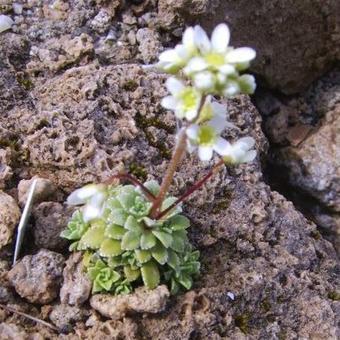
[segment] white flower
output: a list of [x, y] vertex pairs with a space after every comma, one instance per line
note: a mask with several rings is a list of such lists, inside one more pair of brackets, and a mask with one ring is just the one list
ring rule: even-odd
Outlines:
[[4, 15], [0, 15], [0, 33], [5, 31], [11, 28], [14, 23], [14, 21], [8, 16]]
[[214, 151], [221, 155], [223, 151], [227, 148], [229, 143], [221, 137], [219, 135], [227, 125], [225, 117], [220, 116], [216, 114], [208, 123], [201, 125], [193, 124], [187, 128], [186, 133], [188, 137], [188, 147], [189, 151], [194, 151], [197, 147], [199, 158], [203, 161], [207, 161], [211, 159]]
[[233, 144], [228, 143], [228, 145], [222, 150], [221, 154], [226, 163], [236, 164], [250, 162], [254, 160], [256, 156], [256, 150], [252, 150], [255, 144], [254, 138], [250, 137], [241, 138]]
[[[194, 83], [197, 88], [206, 91], [215, 91], [223, 93], [223, 89], [227, 86], [228, 88], [225, 92], [228, 96], [235, 94], [244, 89], [238, 83], [239, 74], [238, 71], [243, 70], [249, 66], [250, 61], [255, 58], [256, 53], [253, 49], [248, 47], [234, 48], [229, 46], [230, 32], [227, 24], [220, 24], [214, 30], [210, 40], [204, 30], [199, 26], [194, 26], [194, 44], [198, 49], [198, 53], [192, 58], [188, 62], [183, 70], [185, 74], [193, 78]], [[250, 82], [250, 79], [246, 78], [242, 81], [254, 86], [255, 82]], [[246, 89], [249, 91], [252, 86], [246, 86]], [[233, 84], [228, 84], [230, 80]]]
[[72, 193], [71, 193], [67, 199], [67, 204], [72, 205], [85, 205], [82, 209], [83, 214], [83, 218], [85, 222], [89, 222], [91, 220], [101, 217], [103, 212], [104, 207], [104, 203], [107, 197], [106, 185], [101, 184], [90, 184], [76, 190]]
[[179, 80], [171, 76], [166, 82], [166, 86], [168, 90], [171, 94], [171, 96], [167, 96], [162, 99], [161, 104], [164, 108], [169, 109], [174, 111], [176, 116], [181, 119], [186, 118], [189, 122], [196, 118], [202, 97], [200, 93], [194, 87], [186, 86]]
[[197, 49], [195, 44], [194, 35], [194, 30], [191, 26], [184, 31], [182, 40], [182, 44], [178, 44], [175, 48], [167, 50], [161, 53], [159, 57], [159, 61], [156, 66], [164, 71], [170, 73], [175, 73], [179, 70], [184, 67], [190, 58], [196, 53]]

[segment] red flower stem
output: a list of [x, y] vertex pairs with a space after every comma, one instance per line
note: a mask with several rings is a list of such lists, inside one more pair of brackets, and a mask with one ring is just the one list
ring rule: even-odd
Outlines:
[[[160, 208], [163, 201], [165, 197], [168, 192], [178, 165], [181, 160], [186, 149], [186, 141], [187, 139], [185, 127], [179, 134], [175, 150], [173, 154], [166, 173], [161, 185], [160, 190], [155, 200], [151, 209], [150, 216], [151, 218], [155, 218], [159, 213]], [[205, 103], [206, 95], [201, 98], [200, 104], [198, 108], [198, 112], [197, 117], [199, 117], [201, 111]]]
[[154, 202], [156, 199], [155, 195], [148, 189], [137, 179], [131, 175], [130, 175], [126, 173], [120, 173], [110, 177], [110, 178], [103, 183], [108, 184], [112, 184], [112, 182], [116, 179], [121, 179], [126, 180], [135, 185], [136, 186], [140, 187], [143, 192], [148, 200], [152, 202]]
[[224, 161], [220, 160], [205, 176], [195, 183], [181, 196], [171, 205], [166, 209], [160, 213], [156, 216], [156, 219], [160, 219], [168, 213], [173, 209], [179, 204], [185, 200], [194, 192], [202, 187], [213, 175], [217, 173], [220, 168], [224, 163]]

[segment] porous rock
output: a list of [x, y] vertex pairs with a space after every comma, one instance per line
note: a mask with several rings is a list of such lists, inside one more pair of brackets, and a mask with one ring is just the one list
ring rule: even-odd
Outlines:
[[253, 71], [262, 76], [271, 88], [278, 89], [287, 94], [296, 93], [307, 88], [313, 81], [329, 70], [330, 64], [340, 58], [339, 39], [339, 23], [340, 4], [338, 0], [298, 1], [288, 1], [282, 0], [271, 2], [260, 0], [251, 1], [245, 0], [160, 0], [158, 4], [159, 16], [162, 26], [174, 30], [180, 25], [200, 22], [209, 32], [219, 23], [226, 22], [230, 25], [232, 33], [232, 45], [237, 47], [249, 45], [257, 50], [257, 57], [252, 67]]
[[89, 297], [91, 291], [92, 285], [84, 270], [82, 262], [82, 252], [70, 254], [71, 255], [66, 262], [66, 265], [63, 271], [63, 284], [60, 291], [60, 299], [62, 303], [72, 305], [80, 305], [86, 301]]
[[8, 278], [18, 294], [27, 300], [32, 303], [45, 304], [54, 300], [58, 295], [62, 279], [62, 272], [64, 264], [64, 258], [61, 254], [43, 249], [34, 255], [27, 255], [10, 270], [8, 274]]
[[21, 214], [20, 210], [15, 200], [11, 196], [0, 190], [0, 213], [1, 211], [0, 218], [0, 249], [11, 242], [14, 231], [16, 226], [19, 221]]
[[77, 322], [84, 321], [89, 314], [87, 310], [78, 307], [60, 304], [54, 306], [49, 316], [50, 320], [56, 325], [61, 332], [66, 333], [72, 331], [74, 327]]
[[34, 239], [35, 244], [39, 247], [51, 250], [65, 250], [68, 243], [65, 239], [60, 236], [61, 232], [66, 228], [67, 228], [67, 224], [71, 216], [73, 209], [68, 208], [68, 207], [56, 202], [43, 202], [36, 206], [33, 211], [34, 221], [34, 225], [33, 229]]
[[128, 312], [143, 313], [158, 313], [164, 311], [170, 294], [167, 287], [165, 285], [161, 285], [151, 291], [144, 287], [138, 288], [131, 294], [114, 296], [105, 294], [97, 294], [91, 297], [90, 301], [91, 307], [97, 310], [101, 314], [114, 320], [122, 319]]
[[283, 183], [290, 198], [318, 224], [328, 239], [332, 241], [339, 253], [340, 251], [340, 157], [339, 149], [340, 141], [339, 137], [340, 129], [340, 71], [336, 69], [314, 83], [305, 93], [290, 98], [280, 99], [272, 93], [265, 92], [258, 94], [257, 99], [258, 104], [265, 118], [264, 126], [269, 137], [276, 146], [273, 150], [270, 159], [270, 163], [273, 168], [272, 176], [279, 183]]
[[20, 206], [24, 206], [27, 200], [29, 192], [31, 186], [35, 180], [37, 181], [34, 193], [34, 200], [35, 204], [45, 201], [53, 200], [56, 190], [56, 186], [48, 179], [42, 178], [35, 176], [28, 180], [20, 180], [18, 187], [18, 197]]
[[140, 332], [138, 328], [138, 324], [131, 318], [124, 318], [122, 321], [118, 320], [108, 320], [104, 322], [97, 321], [92, 327], [86, 329], [82, 329], [78, 330], [78, 333], [81, 338], [87, 339], [100, 340], [105, 339], [110, 340], [117, 340], [124, 339], [131, 340], [140, 339]]

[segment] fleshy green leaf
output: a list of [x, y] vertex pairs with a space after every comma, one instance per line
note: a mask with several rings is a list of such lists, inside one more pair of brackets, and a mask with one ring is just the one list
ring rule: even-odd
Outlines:
[[176, 295], [179, 291], [180, 287], [176, 280], [173, 277], [171, 280], [171, 293], [172, 295]]
[[190, 222], [189, 219], [182, 215], [176, 215], [171, 218], [169, 222], [170, 222], [171, 228], [173, 230], [182, 230], [186, 229], [190, 226]]
[[61, 232], [60, 236], [69, 240], [79, 240], [89, 227], [89, 224], [84, 222], [82, 214], [80, 210], [76, 210], [73, 214], [71, 219], [68, 224], [66, 229]]
[[186, 235], [184, 233], [184, 236], [181, 230], [172, 233], [172, 235], [173, 241], [171, 245], [171, 248], [177, 252], [181, 252], [180, 253], [184, 251], [186, 239]]
[[140, 233], [143, 231], [141, 224], [138, 222], [137, 222], [136, 218], [130, 215], [127, 219], [124, 226], [127, 229], [131, 231], [134, 231]]
[[122, 209], [113, 209], [110, 214], [108, 218], [108, 219], [111, 223], [116, 224], [120, 226], [124, 226], [125, 223], [128, 216], [126, 212]]
[[161, 241], [161, 242], [164, 246], [165, 247], [167, 248], [171, 246], [173, 240], [171, 235], [165, 232], [155, 230], [151, 232]]
[[136, 232], [132, 231], [127, 231], [129, 232], [126, 232], [122, 240], [121, 245], [122, 249], [127, 250], [133, 250], [139, 247], [140, 243], [140, 234]]
[[146, 182], [145, 181], [144, 185], [150, 192], [156, 196], [158, 195], [160, 188], [160, 186], [156, 180], [151, 180]]
[[[172, 197], [167, 197], [163, 202], [161, 207], [161, 211], [163, 211], [165, 210], [173, 204], [177, 199], [176, 197], [170, 196]], [[180, 205], [174, 208], [164, 217], [162, 218], [165, 219], [165, 218], [167, 219], [178, 214], [182, 212], [182, 209]]]
[[174, 269], [176, 272], [178, 269], [180, 264], [180, 260], [178, 256], [175, 251], [174, 251], [170, 249], [168, 251], [168, 262], [167, 260], [168, 265]]
[[157, 243], [157, 245], [151, 249], [152, 256], [157, 260], [157, 262], [163, 265], [167, 262], [168, 258], [168, 253], [167, 249], [160, 244], [161, 243]]
[[151, 231], [147, 231], [143, 233], [141, 237], [141, 241], [140, 243], [141, 249], [150, 249], [155, 246], [156, 242], [156, 238], [152, 233]]
[[120, 255], [123, 251], [121, 248], [121, 242], [118, 240], [111, 239], [107, 239], [103, 241], [99, 250], [99, 254], [104, 257], [110, 257]]
[[109, 225], [108, 225], [105, 230], [105, 236], [117, 240], [121, 240], [124, 235], [126, 231], [127, 230], [123, 227], [113, 224]]
[[138, 279], [140, 275], [140, 269], [133, 269], [129, 266], [124, 266], [124, 273], [126, 277], [129, 282], [132, 282]]
[[97, 227], [92, 227], [89, 229], [87, 231], [83, 236], [81, 240], [81, 243], [85, 245], [87, 247], [93, 249], [98, 249], [103, 241], [105, 240], [105, 234], [104, 236], [105, 230], [105, 226], [99, 226]]
[[124, 209], [128, 211], [134, 204], [136, 196], [136, 193], [134, 192], [123, 192], [117, 196], [117, 198]]
[[160, 274], [157, 266], [155, 262], [151, 261], [142, 266], [141, 269], [142, 278], [145, 286], [150, 289], [153, 289], [157, 287], [160, 281]]
[[136, 258], [140, 263], [144, 263], [148, 262], [151, 258], [151, 252], [148, 250], [142, 250], [136, 249], [135, 252]]
[[192, 285], [192, 278], [188, 275], [183, 274], [183, 275], [180, 276], [179, 280], [178, 280], [180, 284], [186, 288], [187, 290], [191, 289]]

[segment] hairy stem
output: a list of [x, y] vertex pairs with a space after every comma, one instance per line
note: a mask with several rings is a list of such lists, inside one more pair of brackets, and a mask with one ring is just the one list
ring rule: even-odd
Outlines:
[[184, 128], [180, 133], [178, 139], [177, 144], [165, 176], [163, 180], [161, 185], [160, 190], [153, 204], [151, 211], [151, 218], [155, 218], [159, 211], [159, 209], [168, 191], [178, 164], [181, 160], [186, 148], [186, 132]]
[[179, 204], [185, 200], [194, 192], [199, 189], [215, 174], [216, 174], [224, 163], [224, 161], [220, 160], [205, 176], [195, 183], [181, 196], [171, 205], [166, 209], [157, 215], [156, 219], [160, 219], [167, 214]]
[[[150, 214], [150, 218], [155, 218], [159, 214], [159, 210], [172, 182], [173, 178], [179, 162], [180, 162], [184, 153], [186, 149], [186, 140], [187, 140], [185, 127], [179, 134], [177, 144], [168, 168], [164, 178], [161, 185], [160, 190], [153, 204]], [[201, 111], [204, 105], [207, 96], [202, 96], [199, 107], [198, 108], [198, 112], [197, 117], [199, 117]]]
[[155, 195], [142, 184], [139, 180], [132, 176], [126, 173], [120, 173], [112, 176], [107, 180], [103, 183], [109, 184], [113, 184], [111, 183], [116, 179], [121, 179], [126, 180], [135, 185], [136, 186], [140, 187], [142, 191], [145, 195], [148, 200], [152, 202], [154, 202], [156, 199]]

